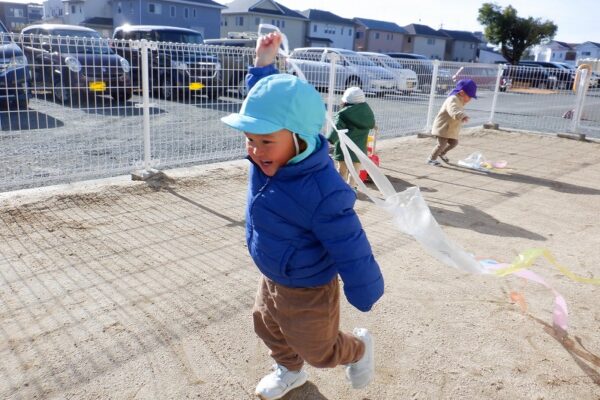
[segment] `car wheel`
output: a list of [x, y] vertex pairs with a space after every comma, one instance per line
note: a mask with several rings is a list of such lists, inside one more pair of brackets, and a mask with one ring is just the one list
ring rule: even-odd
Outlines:
[[53, 84], [53, 93], [55, 100], [62, 104], [68, 103], [72, 99], [72, 95], [71, 90], [67, 87], [67, 84], [63, 82], [60, 78], [56, 78]]
[[130, 89], [126, 89], [124, 90], [118, 90], [111, 93], [111, 96], [115, 101], [120, 102], [125, 102], [129, 100], [132, 96], [132, 90]]
[[354, 86], [361, 88], [362, 88], [362, 84], [361, 79], [355, 76], [353, 76], [349, 78], [346, 83], [346, 88]]
[[245, 98], [248, 92], [247, 86], [245, 80], [246, 79], [242, 79], [238, 82], [236, 92], [239, 97], [241, 98]]
[[159, 81], [159, 85], [158, 89], [159, 97], [163, 98], [165, 100], [171, 100], [173, 97], [174, 88], [173, 87], [173, 82], [170, 76], [164, 76], [162, 80]]

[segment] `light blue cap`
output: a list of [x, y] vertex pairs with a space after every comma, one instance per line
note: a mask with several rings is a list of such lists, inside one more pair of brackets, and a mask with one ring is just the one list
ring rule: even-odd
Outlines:
[[305, 81], [289, 74], [274, 74], [259, 80], [249, 92], [241, 107], [240, 111], [221, 118], [224, 123], [236, 129], [253, 134], [269, 134], [282, 129], [287, 129], [303, 137], [318, 136], [325, 119], [325, 107], [321, 96], [314, 87]]

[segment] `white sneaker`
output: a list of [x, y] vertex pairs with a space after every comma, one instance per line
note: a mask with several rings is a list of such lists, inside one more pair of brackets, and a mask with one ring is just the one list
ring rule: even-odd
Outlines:
[[441, 163], [440, 162], [436, 160], [428, 159], [426, 163], [429, 165], [436, 166], [441, 166]]
[[307, 372], [303, 368], [299, 371], [290, 371], [282, 365], [276, 364], [274, 366], [274, 371], [261, 379], [255, 390], [255, 394], [262, 400], [272, 400], [279, 399], [292, 390], [306, 383], [308, 376]]
[[363, 357], [358, 361], [352, 364], [346, 365], [346, 377], [351, 382], [353, 389], [361, 389], [365, 387], [373, 380], [375, 372], [374, 353], [374, 342], [372, 337], [366, 328], [354, 328], [353, 335], [363, 341], [365, 345], [365, 351]]

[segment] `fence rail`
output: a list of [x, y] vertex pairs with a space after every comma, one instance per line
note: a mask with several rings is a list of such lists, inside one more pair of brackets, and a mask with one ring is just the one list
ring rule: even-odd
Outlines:
[[[253, 58], [253, 49], [237, 47], [36, 35], [3, 34], [0, 41], [0, 191], [39, 186], [128, 173], [135, 169], [162, 168], [235, 159], [243, 156], [243, 137], [220, 122], [222, 116], [238, 111], [245, 95], [244, 75]], [[471, 127], [493, 121], [506, 128], [531, 130], [550, 133], [571, 132], [600, 137], [600, 88], [594, 75], [584, 77], [581, 89], [575, 94], [571, 89], [575, 77], [570, 73], [556, 73], [533, 67], [503, 67], [498, 65], [412, 60], [380, 60], [344, 53], [334, 57], [331, 50], [320, 50], [307, 55], [295, 51], [291, 58], [322, 93], [329, 110], [336, 111], [344, 88], [357, 84], [367, 91], [382, 137], [406, 136], [426, 130], [447, 94], [459, 79], [471, 78], [479, 85], [478, 98], [467, 106]], [[292, 72], [291, 64], [278, 60], [281, 72]]]

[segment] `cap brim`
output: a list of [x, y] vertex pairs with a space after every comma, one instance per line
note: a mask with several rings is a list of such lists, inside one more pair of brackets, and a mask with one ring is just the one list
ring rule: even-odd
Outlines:
[[269, 134], [283, 129], [283, 127], [264, 120], [260, 120], [255, 118], [235, 113], [229, 115], [221, 118], [222, 122], [235, 129], [249, 133], [256, 134]]

